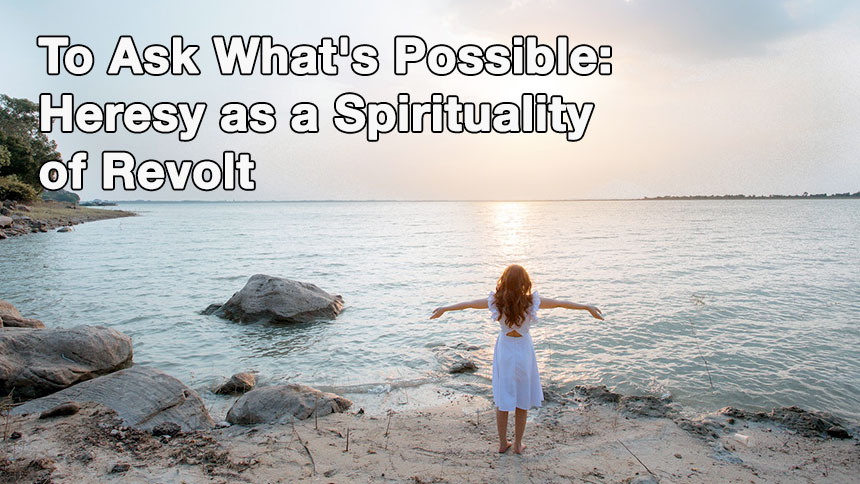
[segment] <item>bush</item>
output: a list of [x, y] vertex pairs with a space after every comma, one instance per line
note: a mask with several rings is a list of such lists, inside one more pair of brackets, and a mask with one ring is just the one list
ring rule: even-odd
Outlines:
[[0, 201], [5, 200], [9, 200], [25, 202], [37, 200], [38, 192], [31, 186], [20, 181], [17, 176], [13, 175], [0, 177]]

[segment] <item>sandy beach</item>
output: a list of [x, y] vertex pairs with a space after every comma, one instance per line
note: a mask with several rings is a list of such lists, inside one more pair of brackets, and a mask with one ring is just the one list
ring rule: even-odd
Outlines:
[[[399, 482], [431, 483], [436, 482], [799, 482], [853, 482], [860, 469], [860, 447], [856, 439], [834, 439], [803, 435], [805, 430], [767, 421], [757, 422], [717, 413], [688, 420], [673, 413], [657, 417], [642, 416], [643, 406], [603, 403], [599, 393], [591, 397], [557, 396], [558, 403], [548, 403], [541, 411], [532, 413], [525, 440], [528, 446], [524, 455], [497, 454], [492, 404], [481, 397], [459, 394], [449, 396], [448, 403], [428, 408], [373, 415], [355, 406], [347, 412], [288, 424], [241, 426], [155, 437], [147, 432], [121, 427], [115, 413], [100, 405], [88, 403], [75, 415], [40, 419], [38, 415], [12, 416], [4, 424], [7, 437], [3, 442], [3, 482]], [[738, 442], [735, 433], [749, 438], [749, 444]]]

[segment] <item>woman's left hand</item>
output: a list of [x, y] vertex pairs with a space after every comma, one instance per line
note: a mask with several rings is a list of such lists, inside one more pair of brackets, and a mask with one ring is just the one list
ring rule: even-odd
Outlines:
[[433, 313], [430, 317], [429, 319], [436, 319], [442, 316], [446, 311], [446, 309], [442, 307], [440, 307], [435, 309]]
[[593, 317], [600, 320], [604, 320], [601, 310], [595, 306], [589, 304], [586, 308]]

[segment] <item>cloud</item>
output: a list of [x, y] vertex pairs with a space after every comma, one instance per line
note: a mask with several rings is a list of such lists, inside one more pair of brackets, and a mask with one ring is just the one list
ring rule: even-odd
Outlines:
[[825, 27], [839, 18], [845, 10], [857, 7], [845, 0], [823, 2], [811, 0], [760, 1], [728, 0], [713, 1], [665, 0], [615, 0], [596, 2], [586, 1], [516, 0], [503, 6], [491, 0], [479, 0], [472, 2], [453, 3], [450, 7], [465, 30], [478, 29], [490, 35], [539, 34], [553, 35], [564, 33], [591, 43], [630, 43], [638, 48], [655, 50], [664, 55], [673, 55], [693, 60], [764, 55], [771, 43]]

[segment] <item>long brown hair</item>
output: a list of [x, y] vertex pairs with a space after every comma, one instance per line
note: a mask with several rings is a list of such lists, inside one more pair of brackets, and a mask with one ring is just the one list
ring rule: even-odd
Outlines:
[[527, 312], [532, 302], [532, 296], [531, 291], [532, 285], [529, 275], [521, 265], [513, 264], [506, 268], [498, 280], [495, 293], [494, 300], [499, 312], [498, 321], [504, 316], [506, 325], [512, 328], [521, 326], [525, 320]]

